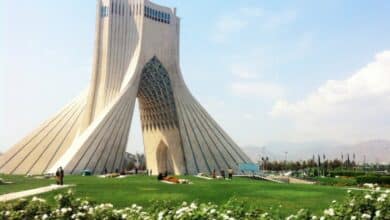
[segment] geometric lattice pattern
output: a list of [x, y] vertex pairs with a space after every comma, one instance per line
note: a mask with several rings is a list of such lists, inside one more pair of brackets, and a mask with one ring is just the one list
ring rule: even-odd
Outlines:
[[141, 81], [139, 87], [138, 94], [140, 109], [142, 128], [148, 130], [153, 129], [178, 128], [178, 123], [177, 114], [175, 104], [171, 82], [168, 73], [157, 58], [158, 57], [153, 57], [145, 66], [141, 74]]

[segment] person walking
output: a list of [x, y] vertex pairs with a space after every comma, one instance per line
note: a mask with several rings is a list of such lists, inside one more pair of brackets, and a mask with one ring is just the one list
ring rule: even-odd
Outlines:
[[59, 168], [60, 174], [60, 185], [63, 185], [64, 173], [64, 171], [62, 167]]
[[233, 173], [233, 169], [229, 168], [228, 171], [229, 180], [230, 179], [232, 179]]
[[57, 186], [58, 185], [60, 184], [60, 172], [59, 167], [56, 171], [55, 176]]
[[226, 177], [225, 174], [225, 170], [221, 170], [220, 172], [223, 179], [227, 178]]

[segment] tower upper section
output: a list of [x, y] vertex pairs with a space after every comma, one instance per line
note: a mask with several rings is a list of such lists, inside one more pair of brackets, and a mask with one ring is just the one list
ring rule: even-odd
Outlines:
[[126, 16], [126, 15], [131, 16], [144, 16], [150, 19], [161, 22], [169, 24], [170, 19], [172, 16], [176, 16], [176, 9], [158, 5], [151, 2], [147, 0], [100, 0], [100, 16], [104, 18], [111, 15]]
[[90, 92], [90, 97], [87, 103], [87, 109], [83, 128], [87, 127], [94, 118], [98, 117], [102, 110], [110, 104], [117, 96], [123, 87], [127, 85], [132, 76], [135, 75], [142, 65], [155, 56], [172, 72], [176, 72], [179, 67], [179, 42], [180, 20], [176, 15], [176, 9], [158, 5], [146, 0], [98, 0], [97, 7], [96, 30], [95, 50], [94, 55], [93, 71]]

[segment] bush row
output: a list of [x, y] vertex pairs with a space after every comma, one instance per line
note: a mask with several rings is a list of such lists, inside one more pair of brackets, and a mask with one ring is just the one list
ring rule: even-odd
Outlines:
[[339, 176], [354, 177], [366, 175], [365, 174], [364, 172], [356, 171], [333, 171], [329, 173], [331, 177]]
[[318, 182], [318, 184], [323, 185], [327, 185], [344, 186], [355, 186], [357, 183], [355, 178], [341, 178], [323, 177], [316, 177], [318, 178], [313, 178], [314, 181]]
[[356, 177], [356, 181], [358, 184], [371, 183], [376, 183], [382, 185], [390, 185], [390, 176], [378, 176], [370, 175], [367, 175], [363, 176], [358, 176]]

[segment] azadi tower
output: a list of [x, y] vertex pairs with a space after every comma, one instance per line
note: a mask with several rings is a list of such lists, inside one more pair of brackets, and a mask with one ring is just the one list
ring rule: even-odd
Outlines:
[[87, 168], [94, 173], [100, 173], [106, 170], [110, 172], [124, 167], [123, 160], [136, 99], [139, 103], [147, 167], [155, 174], [166, 171], [177, 174], [195, 174], [199, 172], [210, 173], [213, 169], [217, 171], [230, 168], [237, 170], [238, 164], [251, 161], [237, 145], [210, 116], [191, 94], [184, 81], [179, 64], [179, 46], [180, 18], [176, 16], [176, 10], [155, 4], [147, 0], [98, 0], [97, 9], [95, 47], [91, 82], [87, 91], [82, 93], [54, 116], [48, 120], [0, 157], [0, 173], [19, 174], [36, 174], [51, 173], [61, 166], [69, 173], [79, 173]]

